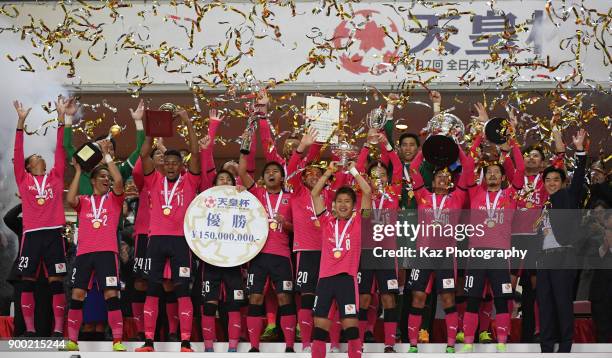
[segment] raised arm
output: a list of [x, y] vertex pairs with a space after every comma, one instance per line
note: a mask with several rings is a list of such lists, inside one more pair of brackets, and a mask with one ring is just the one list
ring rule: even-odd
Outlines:
[[152, 150], [153, 144], [153, 138], [148, 136], [147, 136], [141, 148], [140, 159], [142, 163], [143, 171], [144, 175], [146, 176], [152, 173], [155, 169], [153, 160], [150, 155]]
[[211, 149], [213, 145], [210, 137], [211, 136], [207, 135], [200, 139], [199, 143], [200, 149], [200, 159], [202, 175], [202, 179], [200, 182], [200, 191], [206, 190], [214, 185], [214, 179], [216, 175], [216, 168], [214, 163], [213, 152]]
[[369, 153], [369, 145], [367, 140], [359, 153], [359, 154], [357, 158], [355, 166], [357, 170], [361, 173], [365, 173], [366, 170], [367, 160]]
[[572, 137], [572, 141], [576, 150], [576, 166], [574, 171], [569, 189], [572, 196], [579, 202], [581, 195], [584, 185], [585, 180], [586, 162], [586, 155], [585, 148], [584, 144], [587, 133], [584, 129], [580, 129], [575, 136]]
[[75, 169], [75, 173], [72, 181], [69, 187], [66, 199], [67, 203], [73, 208], [77, 207], [79, 203], [78, 195], [79, 187], [79, 183], [81, 175], [82, 174], [80, 165], [73, 159], [73, 165]]
[[76, 149], [73, 144], [73, 133], [72, 126], [74, 117], [78, 110], [76, 99], [72, 97], [68, 99], [67, 103], [65, 103], [65, 108], [63, 108], [65, 119], [64, 133], [63, 142], [64, 152], [66, 156], [66, 162], [71, 162], [73, 157], [76, 152]]
[[197, 136], [194, 129], [191, 121], [188, 116], [187, 112], [185, 110], [181, 110], [178, 114], [183, 123], [188, 129], [189, 143], [191, 157], [189, 161], [189, 171], [193, 174], [198, 175], [201, 173], [200, 160], [200, 154], [198, 140]]
[[424, 187], [424, 181], [422, 176], [420, 172], [420, 167], [423, 160], [423, 155], [421, 149], [419, 151], [412, 161], [409, 168], [410, 172], [410, 176], [412, 180], [413, 184], [413, 191], [417, 191]]
[[250, 189], [255, 183], [252, 177], [251, 177], [247, 171], [247, 160], [246, 155], [241, 153], [240, 156], [238, 168], [238, 174], [241, 180], [243, 186], [247, 188], [248, 189]]
[[139, 156], [142, 148], [143, 143], [145, 140], [145, 136], [143, 124], [144, 110], [145, 110], [144, 101], [141, 99], [136, 110], [129, 108], [131, 116], [134, 121], [136, 129], [136, 147], [134, 151], [128, 156], [127, 160], [121, 163], [118, 168], [121, 174], [124, 181], [130, 176], [132, 175], [132, 171]]
[[395, 152], [391, 144], [387, 140], [387, 138], [383, 135], [381, 135], [381, 141], [379, 142], [381, 147], [381, 152], [386, 154], [390, 160], [392, 167], [392, 177], [390, 183], [396, 184], [402, 182], [403, 176], [403, 166], [397, 152]]
[[63, 181], [66, 165], [66, 153], [64, 147], [64, 141], [65, 129], [64, 131], [66, 112], [69, 106], [73, 106], [75, 99], [73, 98], [65, 98], [60, 95], [55, 103], [58, 117], [58, 127], [56, 139], [56, 148], [54, 156], [54, 165], [53, 170], [54, 174], [61, 178]]
[[337, 171], [337, 168], [334, 162], [331, 162], [324, 174], [320, 178], [311, 191], [311, 196], [313, 201], [314, 207], [315, 212], [317, 216], [324, 212], [326, 210], [326, 206], [323, 198], [321, 194], [327, 182], [333, 173]]
[[294, 192], [303, 186], [300, 175], [295, 174], [299, 168], [298, 167], [301, 160], [301, 155], [315, 143], [315, 139], [318, 134], [317, 130], [313, 128], [309, 128], [303, 136], [300, 141], [298, 146], [292, 155], [288, 164], [287, 169], [287, 175], [293, 175], [289, 180], [290, 185], [294, 188]]
[[354, 164], [349, 171], [350, 174], [352, 174], [360, 188], [362, 194], [361, 199], [361, 210], [367, 210], [372, 208], [371, 195], [372, 197], [372, 189], [368, 183], [355, 167]]
[[511, 182], [513, 187], [518, 190], [524, 186], [524, 180], [525, 166], [524, 159], [522, 155], [520, 147], [515, 138], [510, 139], [512, 147], [512, 154], [515, 164], [515, 169], [513, 175], [512, 173], [513, 178]]
[[25, 121], [31, 110], [31, 108], [25, 108], [22, 103], [18, 101], [14, 101], [13, 104], [16, 110], [18, 117], [15, 140], [14, 147], [14, 155], [13, 159], [14, 163], [14, 172], [15, 178], [18, 183], [22, 181], [24, 177], [26, 172], [24, 150], [24, 139], [23, 135], [25, 123]]
[[467, 156], [463, 150], [460, 145], [458, 145], [459, 153], [459, 158], [462, 168], [462, 169], [458, 183], [458, 187], [466, 190], [475, 185], [474, 170], [474, 161], [472, 157]]
[[112, 189], [116, 196], [120, 196], [123, 194], [124, 190], [123, 178], [110, 153], [110, 149], [112, 145], [109, 140], [104, 140], [101, 144], [101, 149], [104, 156], [104, 160], [113, 180], [113, 185]]

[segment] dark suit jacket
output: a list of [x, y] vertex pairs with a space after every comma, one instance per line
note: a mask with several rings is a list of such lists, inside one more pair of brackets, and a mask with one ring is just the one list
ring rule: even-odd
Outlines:
[[550, 196], [549, 214], [551, 227], [556, 240], [559, 244], [564, 246], [577, 244], [582, 236], [581, 232], [582, 216], [580, 210], [580, 203], [582, 196], [582, 192], [585, 180], [586, 155], [576, 155], [576, 166], [571, 183], [568, 187], [561, 189]]

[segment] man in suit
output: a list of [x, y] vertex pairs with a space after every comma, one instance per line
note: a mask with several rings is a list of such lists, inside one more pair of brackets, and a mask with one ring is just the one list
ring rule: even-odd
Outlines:
[[543, 211], [543, 233], [542, 250], [537, 261], [537, 299], [540, 309], [540, 320], [541, 324], [540, 339], [541, 352], [546, 353], [553, 352], [555, 343], [559, 343], [558, 352], [570, 352], [573, 340], [574, 320], [573, 307], [574, 285], [576, 274], [577, 260], [574, 247], [577, 246], [580, 235], [580, 227], [581, 217], [578, 211], [585, 177], [586, 155], [584, 148], [585, 131], [581, 129], [573, 138], [573, 143], [576, 149], [576, 165], [570, 186], [565, 186], [566, 175], [565, 170], [550, 166], [543, 171], [545, 189], [549, 195], [549, 199]]

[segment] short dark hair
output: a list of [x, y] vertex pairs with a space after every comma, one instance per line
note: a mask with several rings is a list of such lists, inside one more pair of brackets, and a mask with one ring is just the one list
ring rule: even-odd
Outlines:
[[549, 174], [554, 172], [559, 174], [563, 182], [566, 180], [567, 176], [566, 172], [563, 169], [554, 167], [555, 166], [550, 166], [543, 170], [543, 179], [545, 180], [548, 175]]
[[546, 157], [543, 148], [537, 145], [532, 145], [525, 147], [523, 151], [523, 154], [528, 154], [532, 151], [534, 150], [538, 152], [541, 156], [541, 157], [543, 161]]
[[417, 147], [420, 147], [420, 140], [418, 135], [413, 133], [405, 132], [407, 133], [403, 133], [400, 135], [398, 143], [400, 144], [400, 147], [404, 139], [409, 138], [413, 138], [415, 141], [417, 145]]
[[267, 168], [271, 166], [275, 166], [278, 167], [282, 177], [284, 178], [285, 176], [285, 172], [283, 167], [279, 162], [275, 161], [270, 161], [265, 164], [262, 171], [262, 177], [263, 175], [267, 169]]
[[28, 167], [29, 162], [31, 158], [37, 155], [38, 154], [33, 154], [25, 158], [25, 161], [24, 165], [26, 169], [27, 172], [30, 173], [30, 169]]
[[216, 174], [213, 181], [213, 185], [217, 185], [217, 180], [221, 174], [226, 174], [230, 177], [233, 186], [236, 186], [236, 180], [232, 174], [228, 171], [223, 169], [220, 169]]
[[378, 160], [374, 160], [368, 165], [367, 172], [368, 176], [371, 176], [374, 169], [374, 168], [379, 166], [383, 168], [384, 168], [387, 173], [389, 176], [388, 169], [387, 165]]
[[90, 179], [95, 179], [100, 173], [100, 172], [104, 170], [109, 171], [108, 167], [104, 164], [100, 164], [94, 168], [90, 176]]
[[[161, 152], [161, 149], [160, 148], [156, 148], [152, 150], [150, 154], [150, 158], [154, 158], [155, 155], [158, 151]], [[163, 152], [162, 154], [164, 154]]]
[[505, 169], [501, 163], [495, 162], [489, 164], [484, 167], [484, 174], [486, 175], [488, 171], [488, 168], [493, 166], [497, 166], [499, 168], [502, 175], [505, 175]]
[[336, 192], [334, 199], [334, 202], [338, 197], [339, 195], [346, 194], [350, 196], [353, 203], [355, 203], [357, 198], [355, 191], [350, 187], [348, 186], [341, 186]]
[[183, 157], [180, 151], [173, 149], [169, 149], [164, 152], [164, 157], [171, 156], [177, 156], [182, 163]]
[[116, 150], [116, 142], [113, 137], [109, 138], [108, 139], [108, 135], [103, 135], [96, 138], [95, 138], [94, 142], [100, 141], [103, 140], [109, 140], [111, 143], [113, 147], [113, 150]]
[[318, 164], [314, 161], [310, 161], [312, 162], [307, 163], [304, 170], [302, 171], [301, 175], [304, 177], [307, 171], [307, 170], [312, 168], [317, 169], [323, 174], [326, 171], [321, 166], [315, 165]]

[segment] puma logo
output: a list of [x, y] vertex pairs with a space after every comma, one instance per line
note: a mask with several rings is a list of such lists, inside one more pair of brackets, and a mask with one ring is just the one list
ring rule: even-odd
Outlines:
[[153, 311], [151, 311], [143, 310], [143, 312], [144, 314], [152, 317]]
[[457, 330], [457, 327], [455, 326], [449, 326], [449, 329], [455, 331]]
[[508, 330], [506, 329], [508, 328], [499, 326], [497, 327], [499, 330], [503, 330], [505, 332]]
[[303, 321], [301, 322], [300, 323], [300, 324], [308, 326], [312, 326], [309, 322]]
[[408, 327], [409, 331], [414, 331], [417, 329], [414, 327]]
[[56, 308], [61, 310], [65, 310], [65, 307], [63, 306], [56, 306]]
[[239, 328], [242, 328], [241, 325], [237, 324], [233, 324], [233, 327], [241, 329]]
[[71, 324], [75, 324], [78, 322], [76, 320], [68, 319], [68, 322]]
[[212, 332], [212, 329], [210, 328], [204, 328], [203, 326], [203, 331], [210, 332]]
[[31, 303], [30, 305], [26, 305], [22, 304], [22, 308], [26, 308], [31, 309], [32, 307]]
[[288, 328], [284, 328], [288, 331], [293, 332], [294, 330], [294, 328], [290, 327], [286, 327]]
[[180, 315], [183, 316], [191, 317], [192, 312], [188, 311], [186, 312], [181, 312]]
[[492, 312], [482, 311], [482, 312], [485, 316], [490, 317]]

